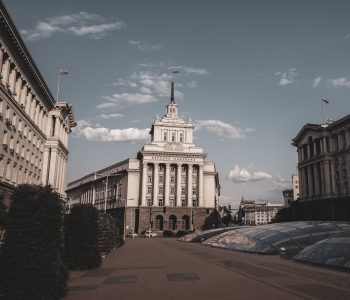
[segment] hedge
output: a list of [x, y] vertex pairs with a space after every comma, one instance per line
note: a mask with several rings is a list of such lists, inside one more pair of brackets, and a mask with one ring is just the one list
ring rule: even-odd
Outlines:
[[58, 299], [65, 295], [68, 275], [61, 258], [63, 239], [62, 240], [63, 209], [61, 200], [59, 194], [55, 193], [50, 186], [21, 185], [15, 189], [8, 215], [4, 244], [1, 249], [0, 256], [0, 299]]
[[65, 217], [65, 239], [64, 258], [66, 265], [69, 269], [91, 269], [100, 266], [101, 262], [101, 257], [98, 245], [98, 214], [97, 209], [90, 204], [81, 204], [73, 207], [70, 214]]

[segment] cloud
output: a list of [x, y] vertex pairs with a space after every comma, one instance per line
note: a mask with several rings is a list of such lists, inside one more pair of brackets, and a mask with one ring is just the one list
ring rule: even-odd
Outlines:
[[317, 87], [320, 83], [322, 81], [322, 77], [320, 76], [318, 76], [318, 77], [314, 79], [314, 81], [312, 85], [312, 87]]
[[112, 85], [117, 86], [126, 86], [135, 88], [137, 87], [137, 83], [127, 80], [123, 79], [118, 79], [117, 81], [112, 83]]
[[196, 81], [192, 81], [187, 83], [186, 83], [188, 87], [195, 88], [197, 87], [197, 82]]
[[196, 68], [184, 66], [179, 65], [181, 66], [174, 66], [167, 68], [170, 70], [175, 70], [180, 71], [180, 74], [185, 76], [196, 75], [206, 75], [209, 73], [208, 70], [201, 68]]
[[124, 115], [117, 113], [113, 113], [109, 114], [101, 114], [99, 117], [103, 119], [114, 119], [123, 117]]
[[155, 97], [151, 95], [136, 93], [123, 93], [121, 94], [114, 94], [111, 96], [109, 96], [103, 98], [109, 101], [98, 105], [97, 108], [100, 109], [120, 108], [124, 108], [128, 106], [153, 102], [157, 101]]
[[292, 184], [292, 181], [284, 178], [278, 175], [277, 174], [276, 178], [273, 179], [272, 182], [275, 187], [281, 189], [288, 188], [288, 187], [290, 188]]
[[334, 87], [345, 87], [350, 88], [350, 79], [344, 78], [346, 77], [340, 77], [342, 78], [333, 79], [329, 79], [328, 82]]
[[350, 34], [346, 34], [345, 37], [345, 39], [349, 39], [350, 38]]
[[229, 179], [233, 181], [233, 182], [242, 183], [253, 182], [272, 179], [272, 176], [265, 172], [254, 172], [252, 175], [246, 168], [235, 165], [234, 169], [230, 171], [227, 177]]
[[219, 120], [199, 120], [195, 122], [196, 130], [204, 130], [219, 137], [221, 140], [228, 139], [241, 139], [245, 137], [245, 133], [253, 131], [253, 129], [242, 129], [232, 125]]
[[146, 44], [138, 40], [129, 40], [129, 45], [130, 45], [144, 51], [155, 50], [157, 50], [161, 48], [161, 45], [157, 44], [151, 44], [153, 45], [147, 44]]
[[278, 84], [281, 86], [285, 86], [291, 84], [295, 81], [295, 77], [296, 77], [299, 75], [296, 70], [298, 69], [296, 68], [288, 68], [286, 71], [282, 72], [279, 71], [274, 74], [275, 76], [279, 76], [279, 80]]
[[58, 16], [57, 16], [38, 21], [33, 29], [25, 29], [20, 31], [26, 41], [36, 41], [49, 38], [56, 33], [68, 33], [77, 36], [85, 36], [96, 39], [99, 39], [107, 35], [108, 32], [126, 28], [124, 21], [108, 22], [104, 17], [94, 14], [83, 12], [79, 12], [75, 14]]
[[73, 137], [82, 137], [90, 141], [115, 142], [131, 142], [148, 140], [150, 137], [150, 133], [149, 135], [150, 130], [149, 128], [143, 129], [132, 128], [120, 129], [109, 129], [102, 127], [93, 128], [90, 123], [84, 120], [79, 120], [76, 127], [73, 130]]

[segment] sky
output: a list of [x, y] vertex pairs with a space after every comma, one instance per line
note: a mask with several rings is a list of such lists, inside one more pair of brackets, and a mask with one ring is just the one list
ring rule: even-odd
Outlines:
[[[322, 118], [321, 96], [330, 102], [324, 106], [325, 119], [335, 120], [349, 114], [350, 68], [350, 1], [336, 1], [231, 0], [209, 1], [130, 0], [126, 1], [104, 0], [97, 1], [77, 0], [72, 1], [36, 0], [3, 0], [53, 95], [57, 93], [58, 70], [66, 69], [70, 74], [62, 76], [59, 99], [73, 104], [77, 125], [69, 139], [68, 182], [127, 158], [135, 158], [142, 145], [150, 141], [149, 130], [156, 115], [163, 116], [170, 92], [170, 81], [175, 80], [175, 98], [182, 116], [191, 117], [196, 127], [195, 144], [203, 148], [209, 160], [213, 160], [219, 173], [221, 188], [220, 204], [236, 207], [242, 198], [266, 202], [283, 203], [282, 189], [291, 188], [291, 175], [297, 173], [297, 151], [290, 143], [305, 123], [321, 124]], [[180, 71], [173, 79], [172, 70]]]

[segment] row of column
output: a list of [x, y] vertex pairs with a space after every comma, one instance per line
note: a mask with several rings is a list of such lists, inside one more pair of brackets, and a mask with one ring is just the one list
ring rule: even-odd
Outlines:
[[[299, 161], [302, 161], [308, 158], [311, 158], [320, 152], [321, 153], [329, 152], [344, 149], [350, 146], [350, 129], [348, 129], [336, 134], [331, 137], [323, 137], [319, 139], [315, 139], [311, 141], [307, 144], [305, 144], [298, 148], [299, 157]], [[319, 145], [319, 149], [317, 149], [317, 145]], [[331, 143], [330, 141], [331, 138]]]
[[[165, 174], [164, 197], [164, 206], [170, 206], [170, 163], [165, 163]], [[175, 182], [176, 190], [176, 206], [182, 206], [182, 202], [181, 197], [182, 193], [181, 176], [182, 164], [178, 162], [176, 173], [176, 184]], [[142, 178], [141, 201], [141, 206], [147, 206], [146, 198], [147, 178], [148, 177], [147, 170], [148, 163], [143, 161], [142, 170]], [[192, 170], [193, 164], [185, 164], [188, 166], [187, 181], [187, 196], [186, 194], [187, 202], [187, 207], [193, 207], [192, 196]], [[158, 169], [159, 163], [153, 163], [154, 167], [153, 182], [153, 206], [158, 206], [158, 183], [159, 176]], [[198, 176], [198, 206], [203, 206], [203, 165], [198, 165], [199, 169]]]
[[325, 160], [320, 162], [300, 168], [299, 173], [300, 188], [300, 192], [301, 198], [310, 198], [323, 195], [328, 196], [332, 195], [335, 191], [335, 184], [334, 180], [335, 176], [334, 164], [333, 160]]
[[[7, 88], [17, 102], [26, 113], [39, 128], [42, 132], [45, 129], [48, 116], [47, 112], [25, 79], [23, 78], [21, 73], [15, 64], [8, 55], [3, 48], [0, 48], [0, 72], [2, 80], [2, 84]], [[5, 117], [12, 117], [10, 114]]]

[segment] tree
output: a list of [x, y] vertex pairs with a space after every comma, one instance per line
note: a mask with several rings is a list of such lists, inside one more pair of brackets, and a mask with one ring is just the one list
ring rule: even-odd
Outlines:
[[0, 281], [1, 285], [0, 294], [0, 299], [59, 299], [65, 294], [68, 275], [61, 258], [63, 240], [62, 237], [63, 211], [62, 202], [59, 194], [55, 193], [50, 186], [21, 185], [15, 189], [12, 199], [12, 203], [9, 210], [4, 243], [1, 249], [0, 256]]
[[223, 208], [224, 211], [220, 221], [227, 227], [233, 223], [233, 219], [232, 214], [230, 209], [225, 206]]

